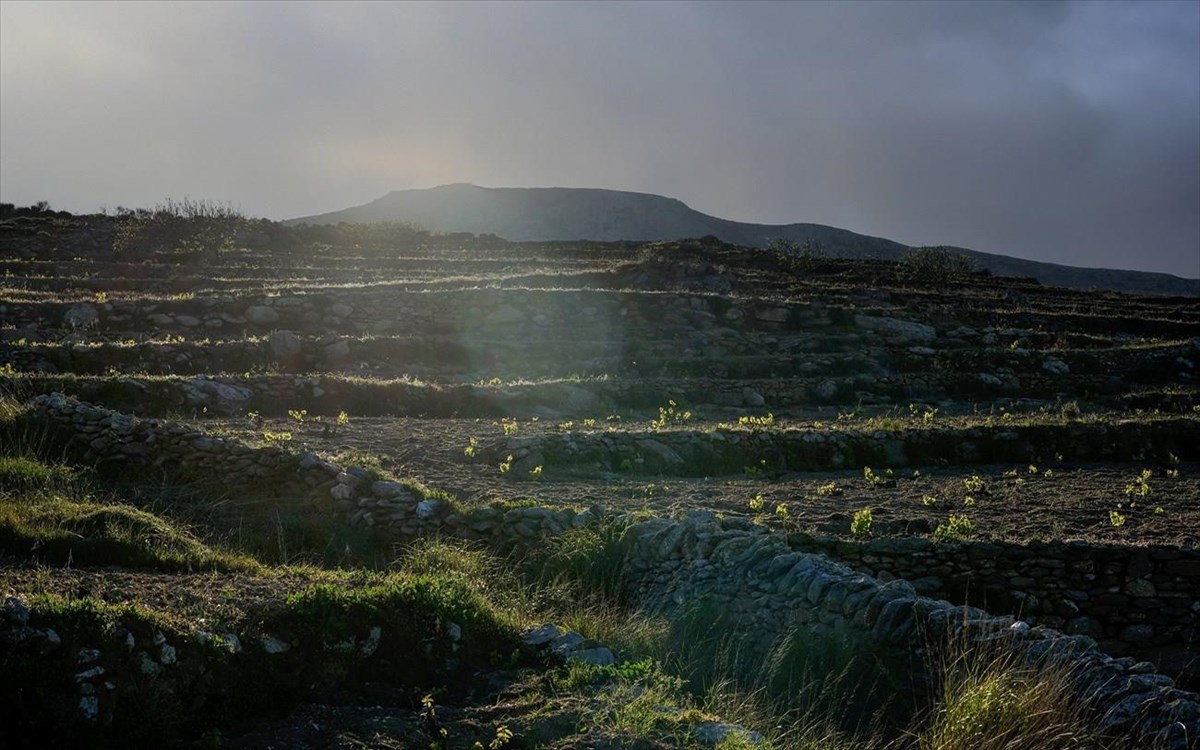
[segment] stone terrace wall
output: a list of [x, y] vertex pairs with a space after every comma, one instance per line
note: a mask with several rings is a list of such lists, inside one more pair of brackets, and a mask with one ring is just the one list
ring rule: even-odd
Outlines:
[[43, 417], [57, 436], [65, 439], [84, 461], [108, 465], [158, 467], [201, 478], [217, 478], [225, 488], [253, 487], [257, 491], [269, 491], [282, 499], [304, 502], [326, 512], [347, 514], [351, 524], [373, 527], [386, 534], [405, 536], [438, 530], [469, 538], [488, 539], [502, 543], [517, 544], [592, 523], [598, 513], [588, 510], [529, 508], [477, 508], [464, 515], [451, 503], [428, 494], [418, 487], [399, 482], [378, 480], [362, 467], [340, 467], [309, 453], [297, 455], [274, 446], [256, 448], [185, 425], [157, 419], [140, 419], [94, 406], [56, 393], [37, 397], [31, 401], [35, 417]]
[[1161, 746], [1184, 750], [1200, 732], [1200, 703], [1196, 694], [1176, 689], [1169, 678], [1154, 673], [1150, 665], [1104, 655], [1090, 637], [1064, 635], [1050, 629], [921, 596], [909, 583], [897, 579], [888, 583], [852, 571], [828, 558], [791, 550], [782, 535], [770, 533], [745, 519], [714, 520], [709, 513], [697, 512], [683, 522], [655, 519], [629, 529], [628, 578], [650, 604], [666, 611], [706, 598], [740, 621], [754, 643], [766, 643], [795, 626], [816, 633], [854, 633], [896, 654], [908, 654], [920, 665], [926, 634], [949, 633], [966, 622], [969, 637], [981, 640], [1007, 639], [1028, 658], [1069, 658], [1078, 672], [1082, 694], [1094, 697], [1106, 729], [1134, 735], [1148, 746]]
[[687, 378], [589, 379], [536, 382], [510, 385], [428, 384], [396, 380], [371, 381], [323, 375], [264, 375], [234, 376], [79, 378], [69, 375], [38, 374], [32, 377], [0, 375], [0, 383], [13, 389], [36, 388], [43, 392], [59, 391], [118, 409], [140, 408], [158, 413], [206, 408], [209, 414], [242, 415], [251, 409], [267, 416], [284, 414], [291, 408], [307, 408], [311, 414], [336, 415], [341, 409], [357, 415], [430, 416], [478, 415], [556, 418], [602, 417], [631, 408], [652, 413], [670, 399], [694, 408], [721, 407], [743, 408], [759, 413], [772, 409], [842, 403], [861, 393], [863, 403], [894, 403], [926, 398], [949, 389], [958, 394], [998, 395], [999, 388], [989, 391], [968, 375], [952, 375], [939, 384], [930, 378], [854, 376], [774, 380], [751, 378], [724, 381], [707, 377]]
[[1134, 456], [1166, 458], [1169, 451], [1186, 460], [1200, 460], [1200, 420], [1188, 416], [1147, 422], [1077, 423], [960, 428], [948, 427], [867, 432], [850, 429], [834, 434], [802, 429], [745, 430], [741, 429], [685, 430], [633, 433], [595, 432], [513, 437], [489, 447], [489, 458], [540, 456], [532, 463], [556, 466], [588, 465], [599, 470], [624, 470], [688, 476], [741, 472], [745, 467], [765, 467], [773, 471], [832, 470], [865, 466], [884, 467], [927, 466], [943, 461], [956, 464], [1040, 462], [1053, 456], [1065, 461], [1094, 460], [1129, 460]]
[[908, 579], [920, 593], [957, 602], [972, 602], [992, 612], [1013, 614], [1030, 622], [1094, 638], [1107, 653], [1150, 659], [1164, 670], [1195, 681], [1200, 675], [1200, 550], [1163, 546], [1131, 547], [1083, 542], [1031, 542], [1026, 544], [981, 542], [937, 543], [925, 538], [881, 538], [865, 542], [792, 533], [788, 538], [792, 548], [834, 557], [856, 570], [885, 579]]

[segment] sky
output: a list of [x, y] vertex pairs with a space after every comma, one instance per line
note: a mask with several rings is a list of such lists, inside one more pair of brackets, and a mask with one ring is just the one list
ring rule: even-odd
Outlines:
[[551, 2], [531, 3], [31, 3], [3, 0], [0, 4], [0, 200], [22, 204], [40, 200], [74, 211], [153, 205], [170, 196], [229, 201], [248, 214], [283, 219], [359, 205], [392, 190], [466, 182], [492, 187], [600, 187], [663, 194], [721, 218], [762, 223], [816, 222], [912, 244], [946, 244], [1052, 262], [1200, 276], [1200, 2], [884, 3]]

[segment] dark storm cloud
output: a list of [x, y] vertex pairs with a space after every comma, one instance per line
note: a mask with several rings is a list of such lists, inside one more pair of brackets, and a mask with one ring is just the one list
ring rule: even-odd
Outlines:
[[1200, 274], [1200, 3], [497, 4], [418, 5], [214, 4], [5, 4], [0, 7], [0, 188], [6, 201], [48, 200], [75, 209], [140, 204], [185, 194], [232, 200], [249, 212], [281, 218], [363, 203], [388, 190], [463, 181], [487, 185], [598, 186], [668, 194], [724, 218], [766, 222], [815, 221], [913, 243], [943, 243], [1058, 262]]

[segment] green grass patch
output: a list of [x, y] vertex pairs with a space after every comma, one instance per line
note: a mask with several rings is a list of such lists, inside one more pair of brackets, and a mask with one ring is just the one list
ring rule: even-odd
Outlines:
[[29, 491], [68, 486], [78, 477], [78, 471], [68, 466], [60, 464], [55, 465], [47, 464], [32, 458], [19, 456], [0, 456], [0, 490]]
[[91, 566], [110, 566], [167, 571], [215, 570], [229, 572], [254, 572], [262, 569], [252, 558], [219, 550], [205, 544], [183, 528], [149, 512], [125, 505], [73, 499], [66, 495], [29, 490], [14, 492], [0, 489], [0, 551], [15, 557], [30, 556], [43, 563]]

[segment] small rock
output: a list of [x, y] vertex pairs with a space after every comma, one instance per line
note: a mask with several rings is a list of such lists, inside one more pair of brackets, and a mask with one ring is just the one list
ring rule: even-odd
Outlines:
[[742, 402], [744, 406], [753, 408], [756, 407], [761, 407], [765, 405], [765, 399], [757, 390], [745, 386], [742, 390]]
[[139, 667], [143, 675], [151, 676], [160, 673], [162, 669], [161, 665], [156, 662], [144, 651], [138, 653]]
[[555, 625], [551, 623], [547, 623], [525, 633], [522, 637], [523, 642], [527, 645], [536, 647], [544, 645], [549, 643], [561, 635], [560, 629]]
[[381, 640], [382, 631], [379, 626], [371, 626], [367, 639], [360, 645], [360, 653], [364, 656], [368, 657], [373, 655], [378, 648]]
[[1060, 376], [1069, 374], [1070, 370], [1069, 366], [1061, 360], [1053, 358], [1048, 358], [1042, 362], [1042, 369], [1047, 372], [1053, 375]]
[[75, 680], [78, 682], [84, 682], [93, 679], [102, 675], [105, 673], [105, 669], [99, 665], [90, 669], [80, 672], [75, 675]]
[[11, 596], [5, 598], [2, 611], [3, 618], [9, 622], [19, 625], [26, 625], [31, 617], [28, 609], [20, 599]]
[[97, 697], [89, 695], [81, 698], [79, 705], [79, 713], [84, 720], [89, 721], [93, 721], [97, 719], [99, 712], [99, 701]]
[[441, 501], [434, 499], [427, 499], [418, 503], [416, 507], [416, 513], [417, 517], [424, 520], [434, 517], [439, 511], [442, 505]]
[[373, 495], [382, 498], [398, 498], [413, 494], [411, 490], [401, 483], [398, 482], [381, 480], [373, 482], [371, 489]]
[[1154, 597], [1157, 593], [1155, 586], [1149, 580], [1142, 578], [1137, 578], [1130, 580], [1123, 588], [1123, 592], [1131, 596], [1142, 597]]
[[42, 632], [42, 640], [39, 646], [39, 652], [43, 654], [49, 653], [57, 648], [62, 644], [62, 640], [58, 633], [52, 629], [48, 629]]
[[290, 646], [287, 643], [265, 633], [259, 640], [265, 652], [272, 655], [284, 653], [289, 650]]
[[936, 329], [929, 325], [897, 318], [855, 315], [854, 320], [857, 326], [864, 329], [881, 333], [895, 335], [918, 341], [928, 341], [936, 339]]
[[737, 735], [751, 745], [761, 745], [765, 740], [760, 733], [748, 730], [738, 725], [721, 722], [704, 722], [695, 727], [695, 736], [698, 742], [709, 745], [717, 745], [722, 743], [732, 735]]
[[549, 644], [549, 650], [556, 655], [564, 657], [583, 646], [584, 640], [582, 636], [578, 633], [572, 632], [567, 632], [553, 639]]

